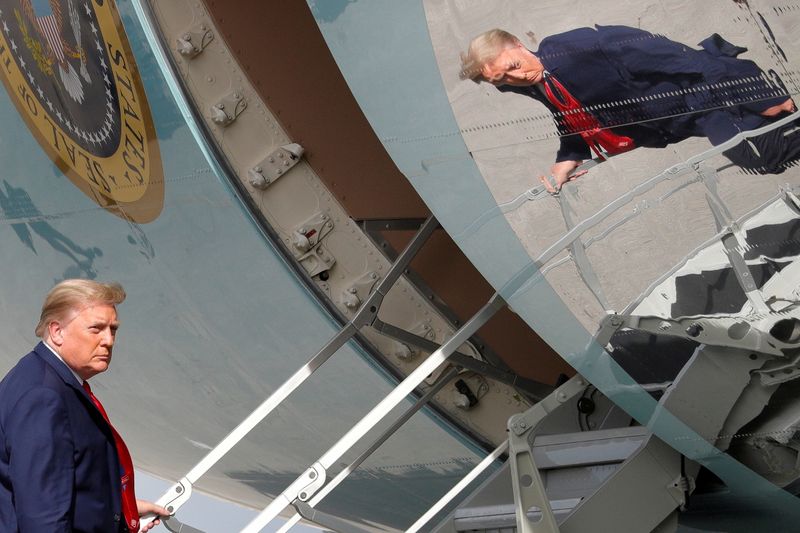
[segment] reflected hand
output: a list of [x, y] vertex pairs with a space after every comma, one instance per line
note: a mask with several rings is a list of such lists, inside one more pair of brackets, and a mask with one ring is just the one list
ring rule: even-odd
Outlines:
[[588, 170], [583, 170], [572, 173], [583, 161], [579, 160], [577, 161], [562, 161], [554, 164], [551, 168], [551, 180], [544, 176], [540, 176], [539, 179], [550, 193], [555, 193], [559, 192], [564, 183], [574, 180], [588, 172]]
[[797, 110], [792, 99], [790, 98], [780, 104], [773, 106], [761, 112], [761, 116], [772, 117], [779, 115], [784, 112], [791, 113]]

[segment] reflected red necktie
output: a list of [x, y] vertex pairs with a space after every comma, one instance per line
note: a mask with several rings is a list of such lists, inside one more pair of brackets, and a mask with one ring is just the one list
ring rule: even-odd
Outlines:
[[135, 495], [134, 484], [134, 473], [132, 459], [128, 449], [123, 440], [111, 423], [104, 408], [100, 402], [92, 392], [88, 382], [84, 381], [83, 386], [90, 398], [109, 426], [113, 434], [119, 459], [123, 472], [121, 479], [122, 508], [123, 514], [130, 533], [137, 533], [139, 530], [139, 518]]
[[634, 141], [629, 137], [617, 134], [607, 128], [603, 127], [596, 117], [586, 110], [582, 104], [570, 94], [567, 90], [553, 75], [548, 73], [543, 79], [543, 83], [545, 94], [549, 102], [561, 112], [561, 119], [572, 133], [578, 133], [601, 160], [605, 160], [607, 155], [614, 155], [631, 150], [636, 147]]

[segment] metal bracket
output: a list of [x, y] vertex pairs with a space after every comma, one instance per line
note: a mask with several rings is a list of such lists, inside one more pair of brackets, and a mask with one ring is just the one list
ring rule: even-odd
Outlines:
[[800, 378], [800, 355], [796, 355], [791, 361], [768, 361], [762, 369], [755, 370], [751, 373], [760, 375], [761, 384], [765, 387], [776, 385]]
[[[754, 351], [781, 357], [786, 357], [784, 350], [796, 348], [800, 345], [800, 339], [793, 335], [786, 338], [775, 337], [781, 329], [800, 327], [799, 309], [794, 309], [777, 314], [742, 316], [711, 316], [689, 317], [676, 319], [653, 316], [620, 315], [616, 314], [605, 317], [595, 338], [602, 345], [607, 344], [614, 332], [624, 327], [658, 334], [675, 336], [709, 345]], [[785, 321], [787, 326], [782, 327]]]
[[168, 518], [162, 518], [161, 521], [165, 528], [172, 533], [205, 533], [204, 531], [182, 523], [178, 519], [172, 516]]
[[298, 259], [300, 263], [306, 270], [311, 277], [316, 276], [332, 268], [336, 261], [331, 252], [320, 243]]
[[[534, 459], [531, 445], [537, 428], [548, 414], [582, 392], [586, 386], [585, 380], [579, 376], [574, 376], [548, 396], [523, 413], [514, 415], [508, 420], [509, 438], [509, 463], [511, 468], [512, 484], [516, 512], [517, 530], [521, 533], [557, 533], [559, 528], [552, 510], [545, 488]], [[527, 515], [527, 511], [535, 505], [541, 512], [541, 519], [534, 524]]]
[[[552, 392], [553, 388], [533, 380], [522, 377], [511, 371], [501, 369], [486, 363], [472, 356], [458, 352], [454, 352], [449, 359], [451, 363], [464, 369], [472, 371], [494, 380], [511, 386], [523, 391], [531, 398], [537, 401], [545, 397]], [[432, 353], [441, 347], [434, 342], [382, 321], [376, 317], [371, 324], [376, 331], [406, 346], [413, 346], [424, 351]]]
[[297, 501], [292, 504], [296, 511], [299, 515], [315, 524], [339, 533], [368, 533], [368, 531], [357, 527], [336, 516], [319, 511], [307, 503]]
[[362, 275], [353, 282], [347, 289], [342, 292], [341, 302], [349, 312], [354, 312], [369, 295], [380, 278], [377, 272], [371, 271]]
[[292, 247], [296, 258], [300, 258], [318, 244], [331, 232], [334, 226], [328, 214], [318, 212], [298, 226], [292, 234]]
[[213, 122], [221, 126], [226, 127], [235, 121], [239, 115], [243, 112], [247, 105], [246, 101], [243, 97], [240, 92], [234, 92], [225, 96], [217, 103], [211, 107], [211, 118]]
[[254, 187], [261, 190], [265, 189], [298, 163], [304, 152], [304, 148], [300, 145], [296, 143], [283, 145], [269, 154], [248, 172], [249, 178], [249, 183]]
[[324, 467], [317, 462], [312, 465], [302, 476], [311, 481], [307, 486], [303, 487], [298, 493], [298, 499], [303, 502], [307, 501], [325, 484], [326, 478], [326, 471]]
[[313, 216], [298, 226], [292, 234], [292, 249], [298, 261], [312, 277], [332, 268], [336, 261], [334, 256], [324, 247], [322, 240], [333, 230], [333, 223], [328, 215], [323, 213], [318, 213]]
[[410, 328], [409, 332], [423, 339], [435, 342], [436, 338], [436, 332], [432, 327], [430, 321], [421, 321], [416, 324], [411, 328]]
[[667, 490], [673, 494], [673, 498], [677, 501], [683, 500], [685, 503], [689, 495], [693, 493], [696, 487], [696, 479], [692, 476], [681, 474], [670, 483], [667, 486]]
[[213, 33], [204, 25], [199, 25], [184, 32], [181, 36], [176, 39], [177, 45], [176, 50], [183, 56], [190, 59], [199, 55], [208, 45], [214, 38]]
[[[187, 477], [183, 477], [168, 490], [156, 503], [161, 506], [166, 508], [172, 515], [185, 503], [189, 500], [192, 494], [192, 489], [193, 485]], [[140, 529], [155, 520], [155, 515], [145, 515], [140, 522]]]

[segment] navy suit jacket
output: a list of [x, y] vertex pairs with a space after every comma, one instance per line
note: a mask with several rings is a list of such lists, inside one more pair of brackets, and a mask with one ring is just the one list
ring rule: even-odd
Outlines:
[[121, 516], [120, 468], [112, 432], [68, 367], [56, 358], [42, 342], [34, 350], [22, 358], [0, 383], [0, 532], [38, 533], [59, 532], [114, 533], [127, 530]]
[[[694, 136], [706, 137], [715, 145], [724, 142], [738, 133], [763, 126], [771, 120], [759, 115], [762, 111], [787, 99], [788, 95], [781, 85], [765, 78], [762, 71], [754, 62], [736, 57], [747, 49], [732, 45], [716, 34], [700, 42], [701, 49], [695, 49], [657, 34], [626, 26], [597, 26], [593, 28], [580, 28], [544, 38], [535, 54], [550, 73], [603, 125], [632, 138], [637, 146], [660, 147]], [[562, 142], [555, 161], [589, 159], [590, 149], [580, 136], [573, 133], [556, 118]], [[525, 94], [543, 103], [557, 118], [561, 115], [536, 87], [500, 86], [499, 90]]]

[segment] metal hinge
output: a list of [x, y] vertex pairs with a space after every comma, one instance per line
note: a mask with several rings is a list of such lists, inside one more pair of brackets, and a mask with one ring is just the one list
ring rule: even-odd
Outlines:
[[333, 230], [333, 222], [327, 214], [318, 213], [297, 227], [291, 236], [291, 248], [298, 261], [312, 277], [327, 271], [335, 264], [335, 257], [324, 247], [322, 240]]
[[206, 26], [201, 24], [186, 31], [176, 39], [177, 45], [176, 50], [183, 56], [190, 59], [199, 55], [208, 45], [214, 38], [213, 34]]
[[217, 124], [221, 126], [227, 126], [234, 122], [247, 106], [246, 102], [240, 92], [234, 92], [225, 96], [217, 103], [211, 107], [211, 119]]
[[261, 189], [265, 189], [298, 163], [304, 152], [304, 148], [300, 145], [296, 143], [290, 143], [282, 146], [272, 152], [263, 159], [255, 166], [249, 170], [249, 182], [254, 188]]

